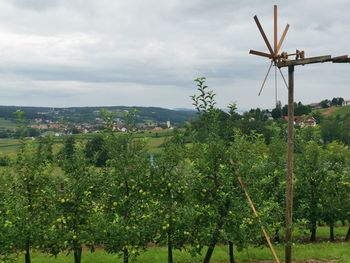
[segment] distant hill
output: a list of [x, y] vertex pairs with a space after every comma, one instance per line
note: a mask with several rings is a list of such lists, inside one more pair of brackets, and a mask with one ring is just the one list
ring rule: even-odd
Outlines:
[[136, 108], [138, 112], [137, 117], [137, 123], [144, 123], [148, 122], [159, 123], [163, 123], [169, 121], [174, 124], [182, 124], [196, 116], [196, 112], [186, 109], [173, 110], [159, 107], [141, 107], [117, 106], [95, 107], [71, 107], [63, 108], [41, 107], [13, 106], [0, 106], [0, 118], [11, 121], [15, 118], [13, 113], [17, 110], [21, 110], [25, 112], [25, 117], [30, 120], [40, 118], [53, 121], [64, 120], [77, 123], [85, 123], [83, 122], [91, 123], [100, 117], [100, 110], [105, 109], [116, 113], [116, 117], [122, 118], [125, 111], [129, 111]]

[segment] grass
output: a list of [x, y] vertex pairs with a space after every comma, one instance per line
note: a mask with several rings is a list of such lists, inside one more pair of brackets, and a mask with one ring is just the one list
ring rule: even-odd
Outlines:
[[[349, 243], [334, 243], [324, 242], [326, 243], [308, 244], [299, 244], [293, 245], [293, 259], [298, 261], [310, 259], [321, 260], [337, 260], [337, 262], [350, 262], [350, 247]], [[271, 251], [266, 247], [250, 247], [241, 251], [235, 251], [235, 257], [238, 262], [246, 262], [266, 260], [272, 260]], [[165, 247], [152, 247], [140, 255], [137, 262], [148, 263], [162, 263], [167, 262], [167, 251]], [[108, 254], [105, 252], [100, 250], [93, 253], [86, 251], [84, 251], [82, 258], [82, 263], [111, 263], [122, 262], [122, 260], [115, 255]], [[71, 254], [67, 256], [65, 254], [61, 254], [56, 258], [46, 255], [38, 253], [32, 253], [32, 261], [35, 263], [54, 263], [73, 262], [73, 255]], [[192, 258], [188, 252], [184, 251], [181, 252], [176, 250], [174, 253], [174, 261], [180, 263], [199, 262], [203, 259], [203, 255]], [[217, 246], [214, 251], [212, 262], [219, 263], [228, 262], [228, 248], [225, 246]], [[282, 245], [275, 246], [279, 258], [283, 261], [284, 255], [284, 246]], [[23, 256], [21, 256], [19, 260], [23, 263]]]
[[[295, 228], [293, 232], [293, 236], [295, 236], [296, 240], [308, 241], [310, 234], [309, 230], [308, 229], [299, 227], [300, 228]], [[317, 227], [317, 232], [316, 236], [317, 240], [325, 240], [325, 241], [329, 240], [330, 231], [328, 226], [321, 226]], [[338, 226], [334, 228], [334, 233], [335, 239], [343, 239], [346, 235], [348, 228], [348, 226]]]
[[157, 154], [155, 153], [160, 153], [162, 144], [164, 143], [165, 137], [160, 137], [156, 138], [148, 138], [147, 149], [150, 153]]
[[328, 108], [322, 109], [318, 109], [314, 110], [314, 112], [318, 112], [322, 114], [323, 116], [327, 117], [334, 116], [338, 115], [343, 116], [350, 113], [350, 106], [343, 106], [345, 107], [337, 106], [338, 107], [334, 106]]
[[11, 153], [15, 153], [19, 147], [20, 145], [20, 144], [19, 140], [15, 139], [0, 139], [0, 153], [7, 154]]
[[[161, 151], [161, 147], [166, 137], [171, 136], [172, 131], [166, 130], [158, 133], [151, 131], [144, 133], [139, 133], [135, 134], [135, 138], [148, 138], [147, 148], [149, 152], [155, 154]], [[18, 139], [0, 139], [0, 153], [7, 155], [8, 154], [15, 154], [20, 146], [20, 143]], [[81, 141], [85, 141], [92, 138], [95, 134], [79, 134], [77, 135], [73, 135], [76, 139]], [[54, 148], [58, 149], [62, 146], [63, 139], [62, 137], [53, 137], [54, 143]]]
[[343, 116], [350, 113], [350, 106], [343, 106], [345, 107], [341, 107], [337, 109], [336, 114], [342, 116]]

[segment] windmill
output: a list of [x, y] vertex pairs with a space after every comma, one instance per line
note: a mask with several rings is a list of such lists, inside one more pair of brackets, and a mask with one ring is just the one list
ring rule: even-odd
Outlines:
[[269, 53], [264, 52], [260, 51], [252, 50], [248, 53], [255, 55], [268, 58], [271, 62], [268, 69], [267, 74], [266, 74], [259, 91], [258, 96], [260, 96], [265, 85], [270, 72], [273, 65], [275, 68], [274, 80], [275, 88], [275, 101], [277, 106], [278, 101], [277, 94], [277, 70], [280, 73], [285, 85], [288, 89], [288, 86], [284, 76], [281, 70], [276, 64], [282, 60], [280, 59], [287, 59], [291, 56], [296, 56], [296, 58], [304, 58], [305, 54], [304, 51], [295, 50], [297, 51], [293, 54], [289, 54], [286, 52], [280, 52], [283, 43], [290, 26], [289, 24], [286, 25], [280, 39], [278, 41], [278, 26], [277, 19], [278, 21], [277, 15], [278, 11], [277, 10], [277, 5], [274, 5], [274, 34], [273, 49], [267, 37], [257, 16], [255, 14], [254, 18], [255, 22], [266, 45], [268, 49]]
[[[281, 47], [289, 27], [288, 23], [278, 43], [277, 42], [277, 7], [275, 4], [274, 9], [274, 49], [272, 49], [271, 45], [267, 38], [257, 17], [258, 16], [254, 16], [255, 21], [269, 51], [269, 53], [252, 50], [248, 53], [255, 55], [268, 58], [271, 62], [270, 66], [259, 93], [260, 95], [272, 66], [273, 64], [280, 72], [283, 75], [280, 69], [284, 67], [288, 67], [288, 85], [286, 85], [288, 89], [288, 125], [287, 174], [286, 197], [286, 205], [285, 218], [286, 226], [285, 263], [292, 263], [292, 218], [293, 196], [293, 174], [294, 144], [294, 70], [295, 66], [327, 62], [340, 63], [350, 63], [350, 58], [346, 55], [335, 57], [328, 55], [306, 58], [304, 51], [297, 50], [294, 54], [289, 54], [286, 52], [279, 53]], [[289, 59], [292, 55], [295, 59]]]

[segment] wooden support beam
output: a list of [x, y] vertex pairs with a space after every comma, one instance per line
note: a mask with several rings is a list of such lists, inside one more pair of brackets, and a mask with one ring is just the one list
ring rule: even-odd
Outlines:
[[281, 68], [282, 67], [286, 67], [293, 66], [310, 64], [319, 63], [328, 62], [332, 61], [331, 55], [327, 55], [325, 56], [321, 56], [308, 58], [295, 60], [288, 60], [282, 61], [277, 63], [277, 67]]
[[348, 55], [342, 55], [344, 56], [332, 57], [332, 62], [335, 63], [350, 63], [350, 58], [348, 58]]
[[254, 50], [250, 50], [249, 53], [250, 54], [251, 54], [264, 57], [271, 58], [272, 58], [272, 55], [264, 52]]
[[292, 263], [292, 221], [293, 199], [293, 176], [294, 150], [294, 64], [288, 67], [288, 113], [288, 133], [287, 156], [287, 180], [286, 191], [286, 219], [285, 256], [285, 263]]
[[241, 177], [238, 177], [238, 179], [242, 188], [244, 191], [250, 206], [253, 212], [254, 216], [258, 219], [260, 227], [270, 248], [272, 254], [274, 258], [277, 263], [280, 263], [280, 261], [276, 253], [272, 244], [269, 236], [263, 226], [258, 215], [254, 205], [246, 188]]

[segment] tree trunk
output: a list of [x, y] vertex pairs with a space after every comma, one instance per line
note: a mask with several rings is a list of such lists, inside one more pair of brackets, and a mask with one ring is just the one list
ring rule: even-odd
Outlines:
[[211, 259], [211, 257], [213, 253], [216, 243], [212, 242], [209, 246], [205, 257], [203, 263], [209, 263]]
[[331, 242], [335, 241], [334, 236], [334, 223], [331, 223], [330, 226], [330, 241], [333, 241]]
[[345, 241], [349, 241], [350, 239], [350, 226], [349, 226], [345, 239]]
[[317, 230], [316, 222], [312, 222], [310, 232], [311, 232], [310, 241], [311, 242], [315, 242], [316, 240], [316, 228]]
[[203, 261], [203, 263], [209, 263], [211, 259], [213, 252], [217, 242], [219, 233], [220, 230], [223, 225], [223, 219], [221, 216], [219, 223], [217, 225], [215, 230], [214, 230], [212, 238], [210, 243], [209, 244], [207, 252]]
[[30, 250], [30, 241], [28, 240], [26, 241], [25, 250], [25, 263], [31, 263]]
[[123, 256], [124, 260], [123, 261], [124, 263], [128, 263], [129, 255], [127, 247], [126, 249], [125, 247], [123, 253], [124, 255]]
[[77, 248], [79, 249], [74, 249], [74, 263], [81, 263], [82, 251], [82, 247]]
[[168, 231], [168, 263], [173, 263], [173, 259], [172, 246], [171, 233], [172, 232]]
[[279, 244], [280, 241], [279, 228], [276, 228], [275, 231], [274, 238], [274, 242], [278, 242]]
[[231, 263], [235, 263], [234, 255], [233, 242], [231, 241], [229, 241], [229, 262]]

